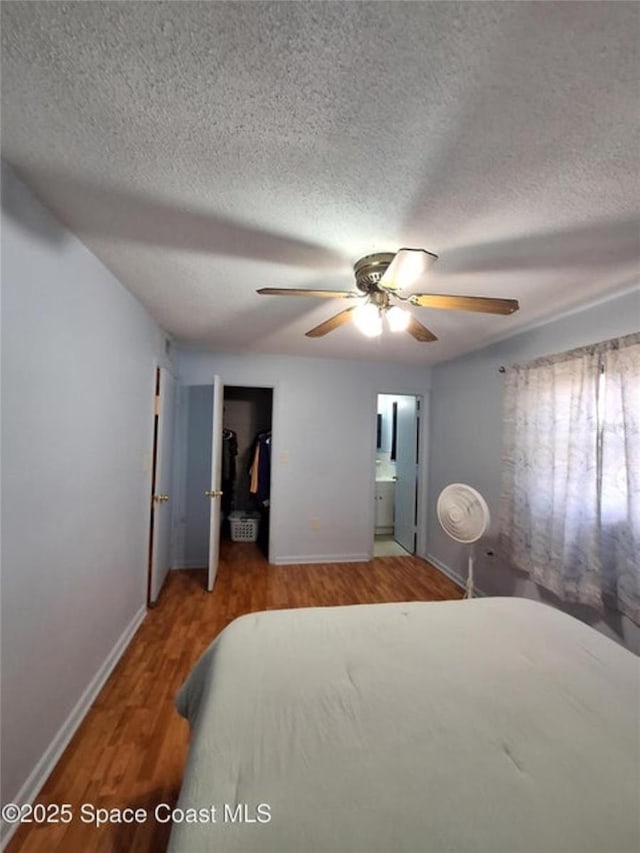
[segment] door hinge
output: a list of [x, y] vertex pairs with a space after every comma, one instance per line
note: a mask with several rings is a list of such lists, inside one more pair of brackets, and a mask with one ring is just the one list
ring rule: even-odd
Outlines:
[[155, 416], [159, 416], [160, 412], [160, 395], [157, 394], [154, 398], [154, 414]]

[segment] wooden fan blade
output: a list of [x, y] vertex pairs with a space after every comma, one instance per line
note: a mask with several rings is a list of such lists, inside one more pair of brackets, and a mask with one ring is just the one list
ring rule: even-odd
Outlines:
[[403, 248], [398, 251], [379, 282], [381, 288], [394, 290], [409, 287], [422, 276], [424, 275], [432, 263], [437, 260], [437, 256], [423, 249], [413, 249]]
[[356, 293], [340, 291], [322, 290], [309, 290], [293, 288], [294, 289], [280, 288], [270, 288], [268, 287], [257, 290], [257, 294], [264, 295], [293, 296], [302, 296], [318, 298], [354, 298], [363, 295], [360, 293]]
[[325, 335], [347, 322], [350, 318], [356, 306], [354, 306], [343, 311], [334, 316], [315, 327], [305, 333], [309, 337], [320, 337]]
[[415, 338], [418, 342], [429, 342], [436, 341], [437, 337], [428, 329], [412, 316], [406, 331]]
[[409, 296], [409, 302], [414, 305], [437, 309], [471, 311], [485, 313], [508, 315], [513, 313], [519, 309], [519, 304], [517, 300], [485, 297], [449, 295], [445, 294], [432, 294], [422, 293]]

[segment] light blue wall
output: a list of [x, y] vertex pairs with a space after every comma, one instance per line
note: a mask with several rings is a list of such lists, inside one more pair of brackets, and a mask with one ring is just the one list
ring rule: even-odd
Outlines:
[[56, 739], [75, 706], [129, 626], [145, 613], [150, 494], [150, 460], [155, 363], [165, 339], [139, 303], [77, 239], [63, 229], [8, 168], [2, 167], [2, 473], [2, 802], [15, 801], [22, 786]]
[[[180, 381], [187, 386], [210, 383], [217, 372], [228, 385], [273, 387], [272, 487], [270, 529], [271, 540], [270, 557], [272, 562], [314, 562], [367, 559], [372, 553], [374, 522], [374, 496], [377, 393], [420, 394], [428, 401], [430, 369], [359, 361], [266, 356], [219, 354], [179, 347], [175, 351]], [[312, 530], [311, 519], [317, 519], [318, 530]], [[426, 499], [424, 477], [422, 487]]]
[[[498, 525], [498, 504], [501, 487], [501, 467], [503, 400], [503, 375], [498, 372], [499, 366], [512, 364], [638, 331], [640, 327], [640, 289], [581, 311], [568, 315], [461, 358], [437, 366], [433, 369], [430, 420], [429, 536], [428, 557], [458, 577], [466, 577], [467, 549], [447, 537], [440, 528], [435, 513], [435, 504], [440, 491], [449, 483], [464, 482], [478, 489], [488, 502], [492, 517], [490, 532], [477, 549], [476, 574], [479, 588], [489, 594], [520, 595], [537, 598], [541, 592], [522, 575], [499, 564], [498, 559], [485, 556], [485, 551], [495, 548]], [[622, 622], [612, 614], [606, 614], [606, 622], [583, 607], [572, 611], [611, 635], [625, 637], [628, 645], [640, 649], [638, 631], [626, 620]]]

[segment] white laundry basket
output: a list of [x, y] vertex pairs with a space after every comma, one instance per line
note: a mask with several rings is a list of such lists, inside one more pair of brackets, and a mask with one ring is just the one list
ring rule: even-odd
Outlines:
[[253, 542], [257, 541], [259, 527], [260, 513], [251, 511], [246, 512], [240, 511], [234, 511], [229, 514], [230, 532], [232, 541], [237, 542]]

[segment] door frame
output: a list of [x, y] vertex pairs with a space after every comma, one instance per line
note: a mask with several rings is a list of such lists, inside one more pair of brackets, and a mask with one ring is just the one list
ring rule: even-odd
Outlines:
[[[149, 409], [151, 413], [149, 437], [148, 442], [149, 451], [143, 454], [141, 467], [142, 473], [147, 475], [145, 488], [147, 544], [146, 551], [144, 589], [145, 593], [145, 606], [149, 609], [155, 607], [158, 601], [151, 601], [152, 588], [153, 550], [155, 511], [153, 498], [156, 484], [160, 431], [160, 416], [159, 395], [162, 390], [160, 386], [160, 371], [164, 370], [171, 374], [175, 383], [176, 393], [179, 385], [171, 366], [156, 357], [152, 362], [152, 368], [151, 397], [149, 401]], [[173, 538], [173, 508], [169, 512], [170, 519], [169, 556], [171, 560], [171, 550]], [[173, 431], [170, 458], [171, 469], [173, 473], [175, 447], [175, 431]], [[175, 401], [172, 416], [175, 416]]]
[[274, 553], [273, 533], [274, 527], [274, 520], [277, 516], [277, 508], [279, 501], [273, 501], [274, 485], [277, 480], [277, 467], [279, 440], [280, 431], [274, 426], [276, 421], [276, 403], [278, 383], [251, 382], [245, 381], [239, 382], [230, 380], [226, 382], [223, 375], [224, 387], [252, 389], [263, 389], [271, 391], [271, 429], [272, 433], [271, 448], [271, 469], [269, 511], [269, 528], [267, 561], [271, 564]]
[[[280, 501], [275, 496], [279, 479], [278, 475], [279, 447], [281, 443], [278, 412], [276, 402], [279, 398], [279, 382], [253, 382], [243, 377], [241, 381], [234, 380], [234, 374], [224, 370], [214, 367], [224, 387], [269, 389], [272, 393], [271, 423], [273, 432], [272, 449], [270, 517], [267, 560], [274, 563], [277, 558], [274, 546], [278, 536], [273, 534], [276, 529], [276, 520]], [[185, 382], [184, 376], [178, 384], [177, 392], [181, 400], [177, 410], [176, 432], [173, 450], [174, 468], [173, 467], [174, 481], [173, 488], [176, 495], [173, 512], [178, 516], [186, 510], [186, 460], [187, 434], [185, 428], [185, 408], [188, 403], [189, 388], [196, 386], [207, 386], [213, 388], [213, 382], [205, 380], [195, 381], [191, 378]], [[184, 561], [184, 529], [178, 526], [174, 530], [174, 541], [175, 549], [173, 553], [176, 559], [171, 568], [190, 568]], [[153, 428], [149, 436], [150, 446], [153, 439]], [[151, 487], [151, 476], [149, 476], [149, 491]], [[213, 429], [213, 419], [210, 428]], [[286, 513], [286, 506], [282, 511]]]
[[155, 511], [153, 499], [157, 472], [158, 435], [159, 431], [159, 408], [157, 404], [160, 388], [160, 363], [154, 362], [154, 369], [153, 394], [151, 405], [152, 418], [151, 441], [151, 454], [146, 454], [143, 463], [143, 470], [148, 471], [147, 500], [147, 510], [148, 514], [147, 529], [147, 549], [145, 595], [145, 600], [147, 609], [154, 607], [156, 602], [151, 602], [153, 554]]
[[213, 590], [219, 566], [221, 529], [221, 483], [224, 421], [224, 396], [225, 384], [220, 375], [215, 374], [213, 384], [212, 418], [211, 427], [211, 470], [209, 488], [205, 493], [209, 498], [209, 538], [206, 588], [209, 593]]
[[271, 429], [272, 433], [271, 448], [271, 470], [269, 512], [269, 528], [267, 561], [271, 564], [274, 553], [273, 533], [274, 527], [274, 519], [278, 514], [274, 510], [279, 502], [273, 500], [274, 486], [277, 480], [276, 472], [277, 468], [276, 460], [280, 461], [278, 455], [280, 429], [275, 428], [276, 416], [276, 400], [279, 383], [250, 382], [246, 381], [238, 382], [225, 379], [224, 375], [220, 374], [225, 389], [228, 387], [250, 389], [262, 389], [271, 391]]
[[[215, 374], [222, 384], [222, 400], [223, 422], [224, 428], [224, 392], [226, 388], [262, 388], [271, 392], [271, 428], [273, 435], [271, 446], [271, 490], [269, 502], [269, 529], [267, 561], [270, 562], [274, 552], [273, 536], [274, 524], [274, 509], [278, 502], [273, 500], [274, 490], [274, 485], [277, 479], [275, 462], [278, 457], [276, 456], [278, 445], [278, 431], [274, 426], [276, 419], [276, 395], [277, 383], [270, 384], [259, 382], [236, 382], [226, 377], [223, 370]], [[200, 383], [192, 383], [198, 385], [210, 385], [213, 390], [213, 383]], [[214, 421], [212, 417], [211, 428], [211, 437], [213, 440], [213, 427]], [[208, 569], [207, 574], [207, 587], [209, 587], [210, 573]], [[185, 384], [180, 387], [188, 389], [191, 384]], [[174, 448], [174, 459], [176, 451], [177, 444]]]
[[417, 392], [413, 389], [395, 388], [393, 390], [381, 389], [374, 392], [371, 421], [372, 450], [370, 472], [370, 486], [371, 533], [370, 537], [372, 557], [375, 538], [375, 480], [377, 441], [377, 421], [378, 395], [395, 396], [408, 396], [415, 397], [419, 404], [418, 460], [417, 488], [416, 555], [426, 559], [428, 522], [426, 511], [428, 507], [428, 481], [429, 391]]

